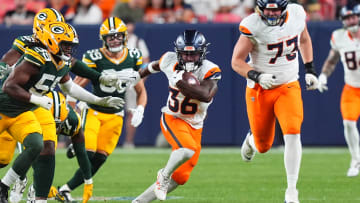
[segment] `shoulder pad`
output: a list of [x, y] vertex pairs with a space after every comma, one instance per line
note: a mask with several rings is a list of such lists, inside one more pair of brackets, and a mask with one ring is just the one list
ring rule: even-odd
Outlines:
[[25, 60], [26, 60], [38, 66], [40, 66], [46, 63], [46, 61], [51, 61], [50, 53], [45, 49], [40, 47], [32, 47], [30, 48], [26, 48], [25, 51], [25, 57], [24, 55]]
[[30, 45], [35, 43], [35, 39], [30, 35], [25, 35], [27, 36], [20, 36], [15, 39], [12, 45], [12, 48], [16, 50], [22, 54], [24, 54], [26, 47], [30, 46]]

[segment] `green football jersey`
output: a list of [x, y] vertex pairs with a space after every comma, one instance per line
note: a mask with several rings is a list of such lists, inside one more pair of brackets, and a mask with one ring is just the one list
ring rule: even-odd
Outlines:
[[16, 50], [17, 51], [22, 55], [24, 54], [26, 48], [30, 46], [35, 44], [36, 42], [32, 35], [26, 35], [24, 36], [20, 36], [15, 39], [12, 45], [12, 49]]
[[[83, 56], [83, 61], [88, 67], [92, 68], [100, 73], [115, 74], [120, 71], [126, 69], [133, 69], [137, 71], [139, 70], [142, 63], [142, 56], [141, 52], [137, 49], [130, 49], [126, 48], [123, 50], [123, 54], [120, 58], [116, 59], [111, 58], [105, 54], [104, 49], [106, 48], [100, 48], [98, 49], [88, 50]], [[106, 86], [101, 84], [98, 82], [92, 82], [92, 93], [100, 97], [111, 96], [115, 97], [119, 97], [125, 99], [125, 95], [126, 87], [120, 90], [115, 87]], [[92, 104], [87, 104], [92, 108], [97, 111], [105, 113], [116, 113], [122, 111], [123, 107], [119, 109], [104, 107]]]
[[[62, 61], [58, 64], [56, 64], [50, 53], [45, 49], [41, 47], [34, 46], [32, 47], [27, 47], [22, 57], [19, 61], [25, 60], [39, 67], [39, 74], [38, 74], [30, 78], [30, 80], [22, 87], [31, 93], [39, 95], [44, 95], [48, 92], [54, 89], [60, 80], [69, 72], [70, 66], [69, 62]], [[5, 93], [0, 90], [0, 112], [10, 117], [15, 117], [24, 112], [30, 110], [32, 110], [38, 107], [34, 104], [20, 101], [10, 97]]]
[[[25, 36], [20, 36], [15, 39], [12, 45], [12, 49], [16, 50], [17, 51], [22, 55], [24, 54], [26, 47], [28, 47], [34, 44], [35, 44], [35, 40], [32, 35], [27, 35]], [[0, 87], [2, 87], [4, 81], [6, 80], [7, 76], [2, 79], [0, 79]]]

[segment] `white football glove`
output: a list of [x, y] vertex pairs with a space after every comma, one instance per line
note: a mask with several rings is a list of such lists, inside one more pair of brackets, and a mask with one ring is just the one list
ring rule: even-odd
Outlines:
[[259, 75], [258, 80], [260, 82], [258, 82], [263, 89], [270, 89], [275, 83], [275, 76], [272, 74], [263, 73]]
[[12, 71], [12, 67], [7, 64], [3, 62], [0, 62], [0, 79], [2, 79], [6, 76]]
[[136, 85], [140, 80], [141, 78], [139, 72], [129, 68], [121, 71], [117, 72], [118, 80], [121, 80], [123, 82], [130, 82], [132, 86]]
[[118, 79], [116, 75], [114, 74], [112, 74], [102, 73], [99, 79], [99, 82], [104, 85], [109, 86], [114, 86], [116, 83]]
[[116, 97], [109, 96], [105, 97], [101, 97], [96, 103], [98, 105], [107, 107], [116, 108], [118, 108], [116, 109], [123, 107], [123, 106], [125, 103], [125, 102], [122, 98]]
[[88, 107], [86, 103], [87, 102], [79, 101], [76, 105], [76, 106], [80, 111], [81, 112]]
[[318, 89], [322, 94], [323, 92], [328, 90], [327, 83], [327, 76], [323, 73], [322, 72], [318, 78], [319, 83], [318, 85]]
[[53, 103], [53, 99], [50, 98], [46, 96], [39, 96], [32, 94], [31, 93], [30, 102], [31, 103], [32, 103], [39, 106], [44, 108], [48, 110], [52, 109], [51, 108]]
[[145, 108], [141, 105], [138, 105], [137, 108], [133, 109], [130, 109], [130, 110], [132, 113], [131, 125], [134, 127], [138, 127], [141, 123], [143, 119], [144, 109]]
[[316, 75], [310, 73], [306, 73], [305, 75], [306, 87], [307, 90], [314, 90], [318, 88], [318, 83], [319, 83], [317, 78]]
[[183, 79], [182, 78], [182, 77], [185, 71], [183, 70], [179, 71], [172, 72], [174, 73], [171, 75], [171, 81], [173, 81], [176, 86], [176, 84], [177, 82]]

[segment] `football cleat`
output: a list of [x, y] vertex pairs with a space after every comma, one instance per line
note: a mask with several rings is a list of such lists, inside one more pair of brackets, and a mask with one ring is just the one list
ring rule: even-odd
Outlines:
[[295, 189], [287, 189], [285, 193], [285, 199], [284, 203], [299, 203], [298, 195], [298, 191], [294, 188]]
[[55, 198], [58, 194], [59, 196], [59, 193], [57, 189], [55, 188], [57, 187], [51, 186], [48, 196], [48, 198]]
[[75, 201], [72, 197], [70, 193], [70, 191], [64, 190], [62, 190], [61, 192], [60, 187], [58, 187], [58, 193], [55, 197], [55, 199], [63, 203], [77, 203], [77, 201]]
[[27, 203], [35, 203], [35, 190], [33, 184], [29, 187], [27, 195]]
[[8, 193], [9, 187], [1, 182], [1, 179], [0, 182], [0, 203], [8, 203]]
[[10, 190], [10, 195], [9, 199], [11, 203], [17, 203], [21, 201], [23, 196], [23, 194], [26, 188], [27, 183], [27, 179], [26, 176], [24, 180], [17, 179], [11, 191]]
[[354, 177], [359, 175], [359, 173], [360, 163], [356, 161], [352, 161], [351, 164], [351, 165], [347, 172], [347, 176], [350, 177]]
[[71, 159], [75, 157], [76, 155], [73, 145], [74, 144], [70, 144], [67, 149], [67, 150], [66, 154], [67, 158]]
[[158, 172], [157, 176], [157, 180], [155, 184], [154, 192], [157, 199], [162, 200], [166, 200], [166, 198], [168, 186], [170, 182], [170, 177], [166, 177], [162, 174], [163, 170], [164, 169], [160, 169]]
[[241, 155], [243, 160], [247, 162], [251, 161], [255, 155], [255, 149], [253, 149], [249, 142], [250, 136], [251, 136], [251, 132], [249, 131], [241, 147]]

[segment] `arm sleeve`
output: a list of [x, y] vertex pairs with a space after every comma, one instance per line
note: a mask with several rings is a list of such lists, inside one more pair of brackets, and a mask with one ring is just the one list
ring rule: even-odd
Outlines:
[[90, 79], [92, 81], [98, 81], [101, 74], [93, 69], [88, 67], [84, 62], [77, 60], [74, 65], [71, 69], [71, 73], [72, 72], [77, 75], [82, 77]]
[[59, 84], [61, 90], [65, 93], [79, 100], [89, 103], [96, 104], [100, 99], [100, 98], [93, 94], [89, 92], [80, 86], [75, 83], [74, 83], [71, 79], [66, 82], [61, 84]]

